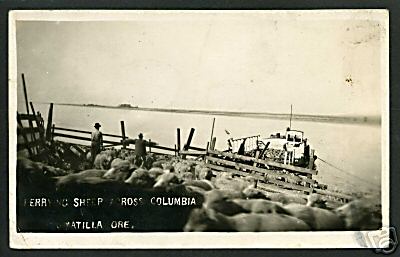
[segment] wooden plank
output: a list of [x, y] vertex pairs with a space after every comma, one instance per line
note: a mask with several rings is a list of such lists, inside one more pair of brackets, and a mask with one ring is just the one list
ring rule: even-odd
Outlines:
[[[61, 137], [74, 139], [79, 140], [87, 141], [91, 141], [91, 138], [87, 137], [78, 136], [74, 135], [66, 134], [55, 132], [53, 133], [53, 137]], [[115, 145], [119, 145], [122, 143], [120, 142], [111, 141], [107, 140], [103, 140], [103, 143], [113, 144]]]
[[53, 124], [51, 130], [51, 140], [53, 143], [54, 138], [55, 126], [55, 124]]
[[24, 73], [21, 74], [22, 77], [23, 89], [25, 102], [26, 106], [26, 110], [28, 115], [30, 114], [29, 110], [28, 101], [29, 103], [28, 98], [26, 86], [25, 80]]
[[179, 154], [189, 155], [194, 156], [202, 156], [206, 155], [206, 151], [197, 151], [199, 152], [189, 151], [182, 150], [178, 152], [180, 153]]
[[214, 128], [215, 122], [215, 118], [214, 116], [213, 120], [211, 132], [210, 143], [210, 148], [213, 149], [214, 149], [213, 144], [213, 138]]
[[234, 166], [235, 168], [239, 168], [246, 169], [259, 172], [265, 174], [267, 174], [268, 178], [270, 178], [274, 179], [278, 177], [283, 177], [287, 179], [297, 180], [297, 182], [301, 182], [302, 181], [311, 183], [315, 183], [317, 181], [303, 177], [299, 177], [293, 176], [286, 174], [280, 174], [273, 170], [270, 170], [245, 164], [233, 162], [234, 161], [224, 160], [214, 157], [206, 156], [206, 160], [214, 162], [221, 163], [227, 165]]
[[191, 147], [190, 145], [189, 150], [203, 151], [207, 150], [206, 149], [198, 147], [192, 146]]
[[[126, 139], [125, 132], [125, 128], [124, 121], [120, 121], [121, 130], [122, 140], [124, 141]], [[127, 144], [123, 143], [123, 147], [121, 148], [126, 149], [126, 145]]]
[[45, 143], [44, 133], [44, 129], [42, 129], [39, 119], [36, 115], [36, 111], [35, 110], [32, 102], [30, 102], [30, 106], [32, 110], [33, 115], [36, 123], [37, 128], [39, 128], [39, 136], [43, 143]]
[[213, 150], [215, 149], [216, 141], [216, 137], [213, 137], [210, 145], [210, 149]]
[[47, 122], [46, 135], [46, 140], [50, 141], [52, 137], [51, 133], [52, 127], [53, 123], [52, 125], [53, 109], [53, 103], [50, 103], [49, 111], [48, 116]]
[[270, 182], [270, 183], [282, 186], [286, 188], [293, 189], [300, 191], [304, 191], [307, 192], [312, 193], [313, 189], [313, 188], [303, 186], [290, 183], [285, 182], [278, 180], [268, 178], [267, 177], [266, 182]]
[[[151, 155], [151, 151], [152, 143], [150, 138], [148, 142], [150, 142], [148, 144], [149, 152]], [[175, 153], [175, 148], [174, 151]]]
[[[30, 114], [29, 103], [29, 101], [27, 91], [25, 80], [24, 74], [23, 73], [21, 74], [22, 78], [23, 88], [25, 101], [26, 107], [26, 111], [28, 115]], [[33, 121], [34, 120], [36, 120], [35, 115], [34, 117], [33, 115], [34, 119], [29, 119], [29, 127], [33, 127]], [[31, 133], [30, 136], [32, 140], [32, 141], [36, 141], [36, 137], [35, 134]]]
[[314, 188], [314, 192], [324, 195], [331, 196], [339, 198], [341, 198], [349, 200], [353, 199], [355, 197], [353, 197], [349, 195], [344, 194], [336, 192], [332, 192], [332, 191], [318, 189]]
[[[23, 143], [28, 143], [29, 141], [25, 132], [23, 131], [25, 130], [20, 130], [23, 132], [21, 133], [23, 138], [25, 142]], [[22, 122], [20, 118], [20, 113], [19, 115], [17, 111], [17, 122], [20, 127], [23, 128]], [[29, 156], [32, 157], [33, 155], [33, 153], [30, 147], [27, 148]], [[18, 146], [17, 147], [18, 149]]]
[[271, 183], [282, 186], [289, 189], [294, 189], [299, 191], [312, 192], [313, 189], [302, 186], [289, 183], [273, 179], [266, 178], [268, 179], [266, 181], [263, 176], [256, 174], [254, 174], [234, 169], [220, 166], [208, 163], [207, 162], [206, 166], [211, 169], [227, 172], [242, 176], [249, 176], [254, 178], [262, 182], [267, 183]]
[[181, 151], [181, 143], [180, 132], [180, 128], [177, 128], [177, 150], [178, 152]]
[[34, 121], [35, 119], [36, 118], [32, 115], [28, 114], [18, 114], [21, 121], [22, 120], [29, 120]]
[[317, 174], [317, 171], [295, 166], [280, 163], [268, 160], [257, 159], [253, 157], [246, 156], [234, 154], [232, 153], [222, 152], [214, 150], [209, 150], [209, 153], [217, 155], [221, 155], [227, 157], [244, 160], [247, 161], [251, 161], [270, 166], [288, 170], [306, 174], [310, 174], [315, 175]]
[[[194, 128], [191, 128], [187, 141], [184, 147], [185, 152], [186, 151], [189, 150], [190, 146], [195, 130]], [[182, 159], [184, 159], [187, 157], [184, 155], [182, 155]]]
[[[55, 127], [55, 130], [67, 131], [71, 132], [75, 132], [87, 134], [91, 134], [93, 132], [80, 130], [75, 129], [63, 128], [59, 127]], [[122, 136], [118, 135], [108, 134], [102, 133], [103, 136], [118, 138], [122, 139]]]
[[312, 149], [310, 151], [310, 158], [308, 168], [311, 169], [313, 168], [314, 164], [314, 154], [315, 150], [313, 149]]
[[104, 148], [118, 146], [123, 144], [120, 142], [114, 142], [116, 143], [111, 143], [103, 145]]
[[175, 152], [175, 149], [173, 148], [167, 147], [156, 145], [152, 145], [152, 148], [158, 149], [165, 150], [173, 152]]
[[271, 192], [275, 192], [287, 194], [287, 195], [300, 198], [307, 199], [307, 195], [300, 192], [299, 193], [295, 193], [295, 191], [284, 189], [277, 186], [260, 182], [259, 181], [258, 188], [261, 189]]
[[257, 137], [260, 137], [260, 135], [254, 135], [256, 136], [251, 136], [240, 138], [232, 139], [232, 141], [237, 141], [241, 140], [246, 139]]
[[17, 130], [18, 133], [40, 133], [40, 128], [36, 127], [18, 127]]
[[194, 134], [195, 130], [194, 128], [191, 128], [187, 141], [185, 145], [184, 150], [188, 150], [190, 147], [191, 142]]
[[260, 175], [256, 174], [252, 174], [247, 172], [242, 171], [230, 168], [216, 165], [208, 163], [206, 163], [206, 166], [211, 169], [215, 170], [220, 171], [231, 173], [242, 176], [250, 176], [256, 179], [260, 180], [264, 180], [264, 177]]

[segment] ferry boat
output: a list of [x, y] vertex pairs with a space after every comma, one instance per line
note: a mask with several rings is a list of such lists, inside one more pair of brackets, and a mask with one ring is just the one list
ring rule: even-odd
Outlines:
[[229, 148], [228, 151], [234, 153], [256, 157], [262, 159], [278, 162], [285, 164], [307, 168], [316, 169], [313, 161], [309, 162], [312, 158], [316, 158], [314, 151], [310, 146], [307, 139], [304, 135], [304, 132], [300, 130], [295, 130], [289, 128], [288, 127], [284, 133], [280, 133], [280, 132], [272, 134], [268, 137], [262, 138], [258, 135], [235, 139], [231, 138], [228, 141]]
[[264, 159], [268, 159], [286, 164], [303, 167], [308, 167], [315, 170], [314, 164], [313, 167], [309, 167], [310, 162], [310, 158], [315, 158], [314, 150], [310, 148], [307, 138], [304, 137], [304, 132], [299, 130], [293, 130], [288, 127], [284, 134], [278, 133], [272, 134], [267, 138], [263, 138], [258, 141], [258, 146], [262, 151], [260, 157]]

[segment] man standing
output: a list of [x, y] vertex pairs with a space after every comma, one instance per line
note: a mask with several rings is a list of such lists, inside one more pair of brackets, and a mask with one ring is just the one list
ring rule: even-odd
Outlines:
[[93, 164], [95, 159], [97, 154], [98, 154], [102, 151], [103, 147], [103, 138], [102, 134], [99, 129], [100, 129], [101, 125], [99, 123], [95, 123], [94, 127], [95, 129], [96, 130], [92, 132], [91, 137], [91, 162], [93, 166]]
[[135, 140], [135, 147], [136, 165], [138, 165], [139, 166], [144, 163], [146, 155], [146, 144], [147, 144], [145, 140], [143, 140], [143, 135], [141, 132], [138, 136], [138, 139]]

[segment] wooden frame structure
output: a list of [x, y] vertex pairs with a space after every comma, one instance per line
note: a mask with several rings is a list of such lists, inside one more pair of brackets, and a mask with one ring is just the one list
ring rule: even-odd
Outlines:
[[311, 176], [317, 175], [317, 171], [309, 168], [305, 168], [262, 159], [209, 149], [205, 153], [206, 166], [211, 169], [214, 174], [222, 172], [226, 172], [238, 177], [252, 177], [255, 181], [255, 187], [262, 190], [272, 192], [278, 192], [306, 199], [308, 194], [314, 193], [319, 194], [330, 200], [337, 202], [347, 202], [353, 198], [352, 196], [318, 188], [318, 182]]

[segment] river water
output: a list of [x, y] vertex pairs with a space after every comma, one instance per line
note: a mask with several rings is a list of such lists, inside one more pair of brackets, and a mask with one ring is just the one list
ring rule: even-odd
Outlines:
[[[53, 122], [57, 127], [61, 127], [84, 130], [92, 130], [95, 121], [101, 123], [103, 133], [121, 135], [120, 120], [125, 121], [126, 135], [131, 138], [136, 138], [141, 131], [146, 139], [150, 139], [164, 146], [173, 148], [176, 143], [176, 129], [181, 128], [181, 145], [185, 143], [191, 127], [196, 129], [191, 145], [204, 148], [210, 139], [213, 118], [216, 118], [213, 136], [217, 137], [216, 149], [226, 150], [228, 136], [224, 130], [228, 130], [233, 138], [255, 135], [266, 137], [273, 133], [279, 132], [284, 133], [290, 121], [241, 117], [215, 116], [199, 114], [188, 114], [157, 112], [117, 109], [56, 105], [54, 105]], [[292, 129], [303, 130], [305, 136], [318, 157], [325, 161], [317, 160], [316, 163], [319, 173], [316, 178], [319, 182], [328, 184], [330, 189], [338, 189], [343, 191], [352, 192], [356, 191], [380, 193], [381, 167], [381, 125], [375, 125], [307, 122], [303, 121], [292, 121]], [[49, 104], [35, 104], [36, 111], [40, 111], [46, 120]]]

